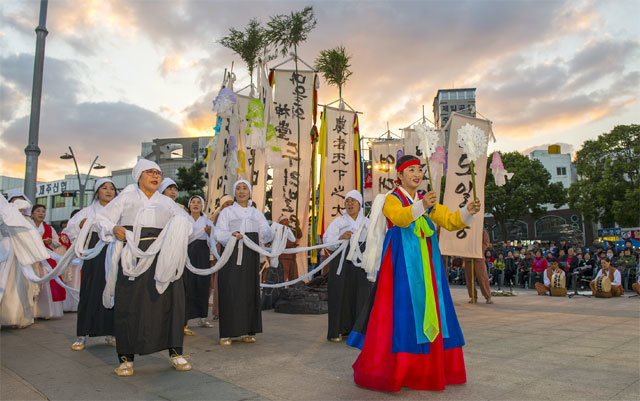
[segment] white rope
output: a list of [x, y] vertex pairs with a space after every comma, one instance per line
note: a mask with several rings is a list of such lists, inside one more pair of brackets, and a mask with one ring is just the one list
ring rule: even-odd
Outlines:
[[348, 243], [347, 241], [344, 241], [337, 250], [333, 253], [319, 265], [311, 271], [300, 277], [294, 280], [282, 283], [272, 284], [262, 283], [260, 287], [267, 288], [279, 288], [289, 286], [297, 283], [315, 274], [321, 270], [339, 254], [344, 254], [344, 252]]

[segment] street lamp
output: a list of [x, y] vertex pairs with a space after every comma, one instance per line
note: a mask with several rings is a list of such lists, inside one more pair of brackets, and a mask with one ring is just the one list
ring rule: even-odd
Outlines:
[[84, 206], [84, 194], [87, 183], [92, 169], [103, 169], [106, 167], [100, 163], [96, 163], [98, 156], [96, 156], [91, 164], [88, 172], [85, 178], [84, 184], [82, 181], [75, 156], [71, 147], [69, 146], [69, 152], [65, 152], [65, 154], [61, 155], [59, 159], [67, 160], [72, 159], [74, 162], [79, 188], [79, 194], [80, 198], [79, 203], [79, 207], [82, 209]]

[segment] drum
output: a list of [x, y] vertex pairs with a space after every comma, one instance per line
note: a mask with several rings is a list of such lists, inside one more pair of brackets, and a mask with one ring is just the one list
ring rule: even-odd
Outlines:
[[557, 272], [552, 275], [550, 285], [550, 290], [551, 296], [566, 296], [566, 276], [561, 273]]
[[611, 297], [611, 282], [608, 276], [604, 275], [597, 278], [595, 284], [596, 292], [595, 297]]

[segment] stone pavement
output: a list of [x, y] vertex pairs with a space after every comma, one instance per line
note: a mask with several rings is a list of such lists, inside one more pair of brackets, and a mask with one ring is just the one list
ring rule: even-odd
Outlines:
[[117, 364], [115, 350], [103, 344], [101, 338], [90, 339], [86, 351], [75, 352], [70, 349], [75, 330], [75, 314], [66, 314], [62, 319], [38, 322], [27, 329], [17, 330], [3, 328], [0, 337], [0, 400], [18, 399], [85, 400], [119, 399], [300, 400], [348, 400], [415, 399], [453, 400], [640, 400], [640, 297], [605, 299], [539, 297], [534, 291], [522, 290], [517, 297], [496, 297], [494, 305], [468, 304], [464, 287], [453, 286], [452, 295], [466, 340], [465, 353], [468, 383], [464, 385], [450, 386], [443, 392], [422, 392], [406, 389], [396, 394], [371, 391], [353, 385], [351, 365], [359, 352], [344, 345], [326, 342], [326, 315], [284, 315], [268, 311], [263, 314], [264, 330], [255, 344], [234, 343], [231, 347], [219, 347], [217, 329], [194, 328], [196, 336], [185, 338], [185, 352], [190, 353], [194, 371], [179, 373], [170, 367], [165, 352], [136, 358], [134, 377], [118, 378], [113, 371]]

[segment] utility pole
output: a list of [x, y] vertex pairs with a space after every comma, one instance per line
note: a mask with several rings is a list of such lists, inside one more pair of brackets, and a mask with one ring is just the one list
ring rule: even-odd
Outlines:
[[46, 28], [46, 19], [48, 0], [41, 0], [40, 7], [39, 23], [35, 30], [36, 32], [36, 46], [33, 79], [28, 144], [25, 149], [26, 161], [24, 192], [31, 202], [36, 202], [36, 197], [37, 172], [38, 158], [41, 152], [38, 146], [40, 115], [43, 75], [45, 48], [45, 42], [48, 32]]

